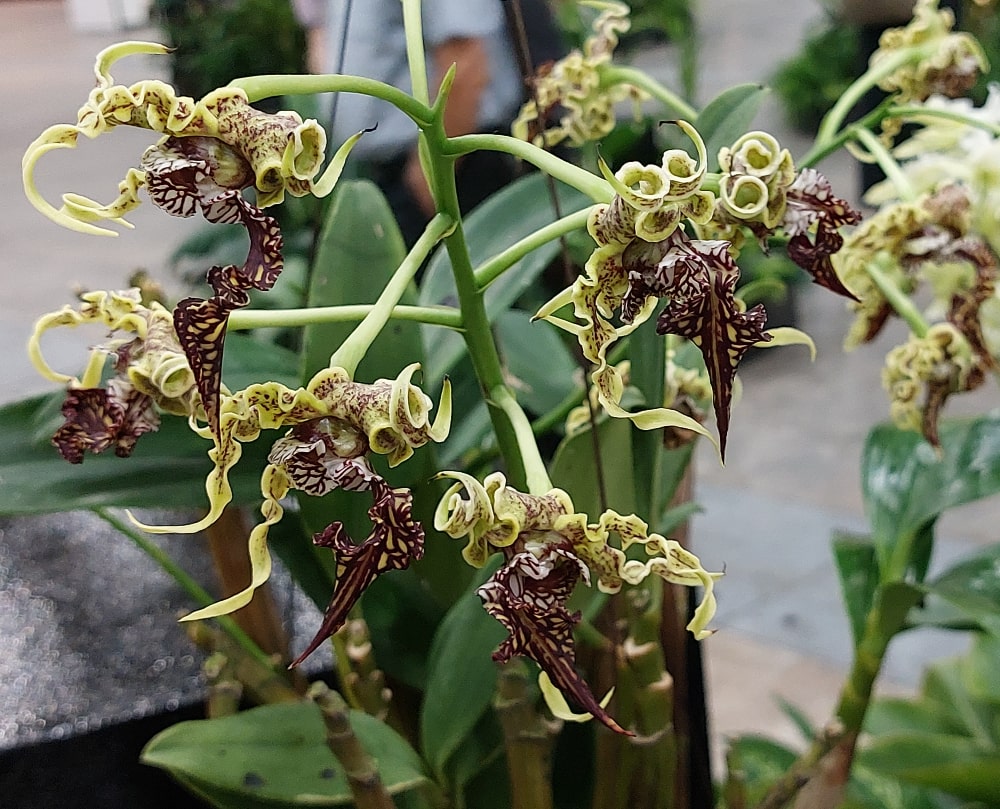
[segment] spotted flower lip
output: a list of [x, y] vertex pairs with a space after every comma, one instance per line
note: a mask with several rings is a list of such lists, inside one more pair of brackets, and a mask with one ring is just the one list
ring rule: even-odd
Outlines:
[[[580, 617], [568, 612], [565, 603], [579, 581], [589, 585], [592, 577], [601, 591], [615, 594], [626, 584], [639, 584], [652, 575], [668, 582], [704, 588], [704, 595], [688, 627], [699, 640], [713, 633], [707, 628], [715, 612], [714, 581], [722, 574], [706, 572], [697, 557], [672, 540], [648, 531], [648, 526], [634, 515], [623, 516], [609, 509], [593, 524], [585, 514], [577, 513], [569, 496], [558, 488], [539, 495], [522, 493], [508, 486], [503, 473], [491, 473], [482, 483], [463, 472], [444, 472], [440, 476], [457, 481], [443, 496], [435, 513], [434, 527], [454, 538], [469, 537], [464, 554], [469, 562], [480, 567], [492, 553], [502, 553], [506, 563], [478, 591], [486, 609], [508, 629], [510, 635], [493, 656], [502, 661], [516, 655], [528, 656], [541, 666], [556, 688], [616, 732], [625, 732], [597, 701], [575, 669], [572, 630]], [[625, 552], [634, 544], [644, 548], [646, 559], [630, 559]]]

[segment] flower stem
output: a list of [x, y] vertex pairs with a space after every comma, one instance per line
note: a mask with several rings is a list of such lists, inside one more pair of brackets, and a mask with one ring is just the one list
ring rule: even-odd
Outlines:
[[517, 440], [529, 493], [537, 495], [545, 494], [553, 488], [535, 438], [530, 421], [507, 386], [503, 385], [490, 391], [490, 401], [504, 412], [509, 420]]
[[850, 111], [869, 90], [903, 66], [923, 60], [932, 54], [937, 47], [937, 43], [932, 42], [910, 47], [889, 55], [875, 66], [871, 67], [848, 87], [821, 122], [817, 133], [815, 149], [833, 139], [840, 130]]
[[599, 66], [602, 88], [623, 84], [631, 85], [645, 91], [676, 113], [679, 117], [692, 122], [698, 117], [698, 111], [675, 93], [654, 79], [645, 72], [633, 67], [609, 64]]
[[589, 217], [590, 207], [567, 215], [532, 233], [481, 264], [474, 272], [476, 285], [479, 289], [484, 289], [515, 263], [539, 247], [585, 226]]
[[[215, 599], [165, 552], [157, 545], [138, 532], [127, 522], [119, 518], [107, 508], [99, 507], [91, 510], [94, 514], [128, 538], [178, 584], [199, 607], [204, 607], [214, 603]], [[252, 658], [270, 670], [274, 668], [272, 659], [228, 616], [220, 616], [215, 619], [223, 630]]]
[[540, 169], [557, 180], [577, 189], [596, 202], [609, 202], [613, 196], [613, 189], [604, 179], [561, 158], [535, 145], [510, 136], [495, 134], [470, 134], [447, 139], [443, 150], [445, 155], [458, 156], [477, 150], [487, 150], [503, 152], [524, 160]]
[[909, 202], [914, 200], [917, 196], [910, 181], [903, 172], [899, 164], [880, 140], [869, 130], [863, 127], [850, 127], [849, 134], [861, 144], [875, 160], [886, 176], [896, 188], [901, 199]]
[[454, 229], [454, 218], [440, 212], [433, 218], [388, 283], [368, 314], [333, 354], [330, 361], [331, 367], [341, 367], [353, 376], [355, 370], [374, 340], [389, 321], [395, 308], [431, 250], [443, 236]]
[[429, 104], [429, 95], [425, 51], [422, 29], [421, 6], [421, 0], [402, 0], [402, 7], [408, 65], [414, 97], [425, 104]]
[[930, 107], [914, 104], [912, 105], [900, 105], [888, 107], [885, 112], [885, 118], [901, 118], [920, 123], [925, 123], [920, 119], [933, 118], [951, 121], [984, 130], [1000, 138], [1000, 124], [974, 117], [965, 113], [954, 110]]
[[890, 260], [884, 256], [881, 262], [878, 256], [865, 265], [865, 270], [873, 282], [895, 311], [907, 324], [914, 335], [920, 338], [925, 337], [930, 326], [911, 298], [903, 292], [885, 270], [884, 265]]
[[251, 102], [271, 97], [287, 95], [308, 95], [332, 92], [348, 92], [367, 95], [382, 99], [394, 105], [421, 127], [429, 125], [433, 118], [433, 114], [429, 106], [395, 87], [380, 81], [356, 76], [333, 74], [307, 75], [290, 75], [279, 74], [253, 76], [234, 80], [229, 86], [244, 90]]
[[[360, 304], [278, 310], [237, 310], [231, 313], [228, 325], [229, 331], [259, 328], [282, 328], [299, 327], [319, 323], [356, 322], [361, 321], [373, 311], [375, 304]], [[397, 305], [391, 309], [390, 319], [416, 322], [458, 330], [462, 329], [461, 311], [452, 307]]]

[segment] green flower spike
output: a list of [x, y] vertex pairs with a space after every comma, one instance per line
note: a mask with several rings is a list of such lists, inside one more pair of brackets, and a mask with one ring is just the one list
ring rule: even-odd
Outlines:
[[[624, 516], [608, 509], [596, 523], [589, 523], [586, 514], [576, 513], [568, 495], [558, 488], [541, 495], [524, 494], [508, 487], [502, 473], [491, 474], [482, 483], [461, 472], [444, 472], [441, 476], [458, 481], [443, 496], [435, 515], [435, 528], [455, 538], [469, 537], [464, 556], [478, 567], [494, 552], [501, 552], [507, 562], [478, 591], [486, 609], [506, 627], [510, 634], [493, 657], [502, 662], [518, 654], [536, 661], [557, 689], [617, 733], [628, 733], [609, 716], [576, 671], [572, 631], [581, 616], [570, 614], [565, 605], [576, 584], [596, 578], [598, 588], [607, 593], [617, 593], [624, 584], [639, 584], [651, 574], [671, 583], [704, 587], [703, 599], [688, 627], [699, 640], [711, 634], [707, 627], [715, 613], [714, 582], [721, 574], [707, 573], [696, 557], [674, 541], [648, 532], [648, 526], [634, 515]], [[627, 559], [626, 550], [636, 544], [643, 546], [647, 560]], [[564, 712], [565, 706], [556, 704], [555, 711]], [[617, 547], [610, 542], [617, 535]]]
[[[318, 544], [336, 549], [341, 573], [322, 632], [331, 631], [375, 575], [391, 567], [403, 567], [422, 552], [423, 529], [410, 518], [410, 490], [390, 488], [366, 460], [369, 452], [386, 455], [391, 467], [408, 459], [416, 449], [430, 441], [443, 441], [449, 432], [451, 412], [450, 384], [445, 382], [436, 419], [430, 422], [431, 400], [410, 381], [419, 364], [411, 364], [394, 380], [382, 379], [370, 384], [354, 382], [343, 368], [327, 368], [315, 375], [305, 388], [293, 390], [274, 382], [253, 385], [234, 394], [223, 396], [220, 411], [221, 435], [217, 439], [209, 428], [200, 429], [201, 436], [216, 440], [209, 454], [214, 466], [205, 483], [211, 509], [203, 519], [189, 525], [149, 526], [132, 519], [142, 529], [156, 533], [195, 533], [214, 523], [233, 496], [227, 474], [241, 456], [242, 444], [257, 439], [262, 430], [292, 428], [273, 445], [261, 484], [264, 521], [254, 528], [248, 542], [252, 565], [251, 582], [243, 592], [187, 616], [186, 621], [227, 614], [249, 603], [254, 591], [270, 576], [271, 560], [267, 545], [268, 528], [282, 519], [281, 500], [293, 488], [318, 497], [335, 488], [372, 492], [374, 501], [370, 514], [375, 528], [368, 542], [355, 545], [337, 522], [316, 538]], [[392, 555], [403, 550], [401, 559]]]
[[[48, 380], [69, 386], [69, 392], [62, 410], [67, 422], [54, 435], [53, 442], [65, 459], [75, 463], [82, 462], [85, 451], [97, 453], [113, 447], [119, 456], [128, 456], [140, 435], [158, 429], [159, 419], [158, 410], [191, 418], [199, 414], [199, 400], [194, 376], [174, 331], [170, 312], [154, 301], [148, 308], [141, 303], [139, 291], [134, 289], [126, 292], [92, 292], [81, 295], [81, 305], [76, 309], [69, 306], [40, 318], [29, 341], [29, 356], [37, 371]], [[92, 349], [87, 368], [80, 378], [57, 372], [49, 366], [42, 353], [41, 341], [45, 333], [56, 327], [75, 327], [87, 324], [100, 324], [111, 332], [131, 335], [112, 339]], [[109, 357], [115, 373], [103, 389], [100, 385]]]

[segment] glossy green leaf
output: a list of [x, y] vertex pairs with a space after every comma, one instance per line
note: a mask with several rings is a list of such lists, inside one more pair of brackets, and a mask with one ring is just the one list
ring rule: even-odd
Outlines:
[[864, 765], [864, 754], [857, 757], [853, 766], [845, 800], [839, 809], [963, 809], [953, 799], [936, 791], [903, 782], [878, 770]]
[[456, 797], [456, 805], [460, 807], [464, 804], [467, 809], [485, 809], [489, 807], [508, 808], [509, 804], [509, 779], [504, 752], [503, 734], [494, 711], [487, 711], [481, 715], [475, 726], [447, 762], [444, 780], [448, 787], [448, 792]]
[[429, 668], [420, 725], [421, 748], [433, 771], [444, 776], [449, 760], [466, 741], [490, 705], [495, 692], [497, 672], [491, 655], [507, 634], [501, 624], [486, 613], [475, 591], [498, 567], [498, 556], [479, 573], [470, 591], [456, 602], [439, 626], [428, 655]]
[[[557, 449], [551, 465], [550, 475], [554, 485], [565, 490], [570, 495], [577, 510], [591, 515], [594, 519], [606, 508], [612, 508], [623, 514], [636, 513], [634, 477], [631, 436], [632, 428], [628, 420], [603, 418], [597, 425], [597, 445], [599, 449], [601, 475], [597, 474], [598, 466], [596, 461], [594, 436], [589, 427], [571, 436], [564, 438]], [[603, 498], [600, 484], [603, 479], [604, 487]]]
[[[462, 220], [472, 265], [476, 267], [518, 241], [560, 218], [554, 213], [544, 174], [536, 172], [519, 179], [485, 201]], [[514, 264], [489, 286], [484, 295], [487, 315], [492, 319], [512, 305], [552, 261], [559, 251], [559, 241], [553, 241], [540, 247]], [[424, 327], [423, 332], [428, 360], [427, 373], [433, 380], [445, 375], [466, 351], [461, 336], [445, 329]], [[443, 303], [454, 305], [457, 301], [450, 260], [445, 250], [440, 249], [429, 263], [421, 283], [420, 304], [427, 305]], [[557, 189], [560, 217], [579, 210], [592, 203], [582, 193], [560, 184]]]
[[[936, 452], [919, 434], [884, 425], [874, 428], [866, 441], [862, 459], [862, 489], [883, 576], [888, 569], [889, 558], [899, 542], [915, 540], [921, 531], [927, 531], [937, 516], [947, 509], [1000, 492], [1000, 413], [992, 413], [975, 419], [945, 422], [941, 426], [941, 453]], [[914, 549], [923, 557], [930, 551], [925, 542]]]
[[[1000, 635], [1000, 545], [994, 545], [968, 559], [962, 561], [923, 586], [932, 598], [941, 600], [960, 616], [996, 635]], [[931, 623], [927, 616], [917, 616], [917, 623]], [[930, 613], [930, 619], [942, 612]]]
[[[264, 706], [219, 719], [182, 722], [167, 729], [150, 741], [142, 752], [142, 762], [164, 769], [195, 788], [215, 806], [233, 809], [261, 806], [278, 807], [314, 807], [350, 805], [352, 798], [345, 774], [325, 743], [325, 730], [319, 708], [310, 702]], [[405, 741], [389, 727], [362, 712], [351, 711], [351, 726], [366, 751], [377, 761], [380, 779], [392, 795], [416, 788], [428, 782], [419, 757]]]
[[791, 749], [764, 737], [752, 735], [738, 737], [731, 741], [727, 759], [739, 775], [746, 787], [747, 805], [754, 806], [760, 801], [771, 784], [781, 777], [797, 758], [797, 754]]
[[709, 171], [719, 171], [718, 153], [721, 148], [732, 145], [738, 138], [749, 130], [762, 102], [768, 93], [768, 89], [758, 84], [742, 84], [730, 88], [724, 91], [705, 106], [694, 123], [705, 142], [709, 161]]
[[868, 766], [907, 782], [938, 789], [968, 800], [979, 800], [994, 804], [1000, 802], [1000, 749], [984, 749], [977, 741], [964, 736], [923, 733], [895, 733], [881, 736], [865, 749], [865, 761]]
[[520, 403], [533, 414], [541, 415], [556, 407], [575, 390], [583, 390], [574, 380], [579, 366], [554, 327], [544, 322], [532, 323], [529, 313], [518, 310], [509, 310], [499, 315], [496, 322], [496, 332], [508, 381], [513, 388]]
[[856, 647], [863, 634], [865, 621], [872, 606], [878, 582], [878, 564], [874, 548], [870, 538], [846, 534], [835, 534], [833, 541], [833, 550], [843, 598], [850, 624], [853, 641]]
[[[332, 200], [316, 246], [307, 299], [309, 307], [374, 303], [406, 255], [406, 248], [392, 211], [378, 187], [368, 181], [341, 182]], [[405, 365], [421, 360], [419, 325], [411, 322], [390, 321], [359, 365], [357, 375], [358, 381], [373, 381], [379, 378], [395, 378]], [[303, 333], [303, 377], [307, 378], [328, 365], [330, 356], [356, 327], [357, 323], [325, 323], [306, 326]], [[416, 288], [400, 302], [415, 303]]]
[[985, 633], [975, 633], [969, 651], [962, 660], [962, 682], [972, 698], [992, 703], [994, 715], [1000, 715], [1000, 637]]

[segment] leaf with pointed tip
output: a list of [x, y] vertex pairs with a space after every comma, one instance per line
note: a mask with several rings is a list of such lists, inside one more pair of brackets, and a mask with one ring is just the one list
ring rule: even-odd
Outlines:
[[735, 86], [724, 91], [705, 106], [694, 123], [695, 127], [704, 140], [708, 156], [709, 165], [708, 170], [714, 172], [719, 170], [718, 153], [721, 148], [731, 146], [738, 138], [749, 130], [762, 102], [769, 92], [768, 88], [761, 85], [748, 83]]
[[[176, 724], [154, 737], [141, 752], [142, 762], [165, 770], [222, 809], [317, 807], [351, 806], [354, 799], [345, 773], [326, 745], [324, 724], [318, 707], [309, 701], [264, 706], [219, 719], [189, 721]], [[399, 794], [419, 787], [428, 782], [418, 755], [401, 736], [377, 719], [358, 711], [350, 711], [351, 729], [367, 753], [377, 761], [380, 779], [390, 794]]]

